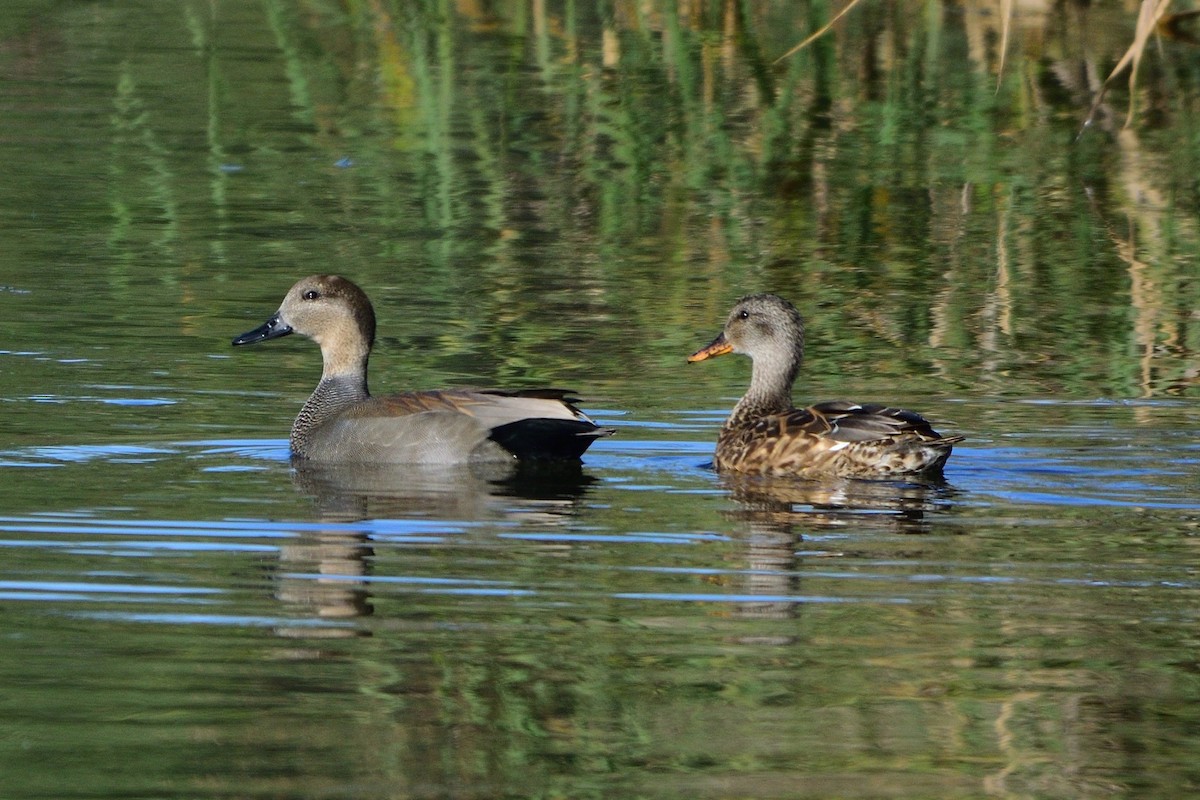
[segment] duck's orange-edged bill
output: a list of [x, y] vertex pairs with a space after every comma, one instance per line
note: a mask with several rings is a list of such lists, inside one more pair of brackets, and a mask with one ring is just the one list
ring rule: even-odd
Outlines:
[[701, 361], [709, 358], [731, 353], [733, 349], [732, 345], [727, 341], [723, 332], [710, 343], [710, 344], [690, 355], [687, 359], [689, 363], [694, 362]]

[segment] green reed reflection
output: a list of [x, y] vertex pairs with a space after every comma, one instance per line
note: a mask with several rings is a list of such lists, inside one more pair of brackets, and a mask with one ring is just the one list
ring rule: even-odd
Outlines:
[[[73, 225], [68, 256], [108, 275], [101, 303], [183, 308], [191, 332], [238, 328], [245, 295], [274, 295], [300, 272], [347, 271], [382, 298], [383, 336], [404, 365], [380, 361], [403, 385], [443, 383], [447, 374], [471, 382], [612, 381], [621, 396], [626, 375], [715, 396], [729, 390], [734, 367], [701, 375], [681, 370], [680, 359], [740, 292], [770, 288], [792, 297], [808, 315], [813, 342], [806, 378], [821, 397], [871, 379], [874, 393], [986, 390], [1020, 395], [1133, 396], [1188, 392], [1195, 381], [1196, 227], [1190, 72], [1180, 70], [1177, 87], [1150, 93], [1139, 127], [1118, 132], [1105, 115], [1078, 141], [1074, 129], [1091, 96], [1070, 78], [1126, 46], [1123, 13], [1098, 7], [1086, 42], [1059, 28], [1046, 11], [1041, 51], [1014, 40], [999, 93], [996, 62], [981, 45], [995, 30], [975, 5], [961, 17], [936, 4], [901, 13], [865, 5], [813, 45], [777, 64], [775, 59], [830, 12], [780, 3], [454, 5], [430, 3], [270, 3], [260, 9], [225, 3], [155, 9], [148, 24], [86, 66], [107, 124], [73, 155], [82, 171], [104, 178], [61, 188], [41, 177], [37, 160], [11, 159], [18, 205], [53, 208]], [[85, 43], [124, 28], [128, 17], [116, 12], [66, 18], [63, 36]], [[17, 279], [42, 259], [18, 245], [10, 258]], [[79, 66], [53, 62], [57, 82], [70, 87]], [[111, 215], [100, 231], [89, 220], [101, 206]], [[1164, 66], [1186, 58], [1184, 50], [1166, 49]], [[133, 275], [153, 275], [152, 286], [130, 286]], [[222, 305], [209, 302], [214, 280], [222, 286]], [[1167, 77], [1142, 70], [1148, 88]], [[93, 233], [106, 243], [101, 253], [87, 246]]]

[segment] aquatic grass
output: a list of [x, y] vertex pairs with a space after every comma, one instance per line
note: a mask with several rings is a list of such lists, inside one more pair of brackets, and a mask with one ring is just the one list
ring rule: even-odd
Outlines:
[[[1123, 127], [1130, 127], [1135, 115], [1138, 71], [1151, 35], [1155, 33], [1163, 33], [1182, 41], [1195, 41], [1193, 37], [1180, 28], [1182, 22], [1200, 13], [1196, 11], [1188, 11], [1177, 14], [1167, 13], [1172, 0], [1142, 0], [1139, 5], [1133, 41], [1098, 89], [1082, 124], [1081, 131], [1091, 126], [1109, 90], [1118, 78], [1128, 70], [1129, 106]], [[1015, 0], [999, 0], [999, 13], [1000, 41], [998, 49], [996, 92], [1000, 91], [1008, 54]], [[850, 0], [822, 26], [775, 59], [776, 64], [783, 62], [826, 35], [839, 21], [860, 4], [863, 0]]]
[[[271, 1], [260, 12], [262, 30], [237, 34], [192, 9], [178, 35], [205, 60], [198, 128], [208, 132], [208, 168], [241, 157], [253, 168], [209, 177], [209, 198], [187, 202], [218, 224], [207, 251], [233, 263], [227, 244], [240, 239], [282, 270], [304, 259], [305, 242], [319, 242], [331, 270], [367, 272], [393, 308], [380, 358], [394, 358], [406, 377], [437, 369], [471, 381], [625, 375], [631, 368], [667, 370], [740, 290], [773, 287], [808, 305], [814, 329], [813, 373], [851, 375], [874, 368], [857, 354], [886, 342], [897, 354], [877, 369], [891, 375], [940, 373], [950, 383], [986, 379], [1003, 388], [1008, 370], [1034, 368], [1053, 387], [1064, 377], [1120, 394], [1188, 391], [1188, 346], [1200, 328], [1183, 310], [1197, 297], [1184, 254], [1198, 236], [1186, 221], [1197, 199], [1181, 173], [1172, 175], [1155, 152], [1195, 158], [1173, 131], [1083, 139], [1067, 150], [1057, 140], [1076, 127], [1066, 119], [1093, 101], [1058, 75], [1092, 70], [1114, 43], [1054, 38], [1055, 60], [1042, 62], [1020, 51], [1011, 15], [958, 17], [937, 3], [905, 16], [862, 3], [815, 14], [838, 24], [773, 66], [770, 59], [806, 20], [789, 3], [586, 6], [575, 3], [483, 8], [399, 3], [306, 4], [302, 14]], [[244, 37], [277, 56], [262, 71], [278, 75], [264, 101], [291, 114], [293, 127], [281, 135], [257, 125], [247, 111], [265, 102], [238, 89], [238, 73], [221, 50]], [[1188, 92], [1155, 88], [1156, 112], [1185, 120]], [[275, 216], [249, 230], [234, 212], [275, 197]], [[160, 165], [184, 185], [189, 155], [163, 149]], [[621, 352], [625, 341], [654, 342], [636, 367]], [[1142, 70], [1138, 85], [1190, 80]], [[145, 68], [129, 62], [130, 87], [145, 79]], [[127, 209], [123, 232], [146, 227]], [[721, 372], [678, 380], [720, 384]], [[997, 93], [991, 67], [1007, 78]]]
[[[114, 107], [111, 117], [111, 154], [109, 169], [113, 189], [109, 199], [112, 222], [106, 245], [114, 252], [126, 254], [131, 244], [146, 236], [151, 247], [162, 255], [173, 256], [179, 233], [180, 203], [176, 195], [176, 176], [170, 161], [168, 150], [153, 126], [153, 115], [144, 102], [131, 65], [127, 63], [123, 67], [115, 88]], [[149, 237], [147, 232], [158, 229], [158, 236]], [[152, 227], [145, 225], [149, 219], [160, 224]], [[120, 276], [119, 281], [127, 281], [129, 276]]]

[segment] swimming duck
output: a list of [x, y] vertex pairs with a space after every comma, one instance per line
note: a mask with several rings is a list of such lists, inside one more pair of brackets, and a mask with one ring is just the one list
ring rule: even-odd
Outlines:
[[719, 471], [794, 475], [798, 477], [881, 477], [939, 473], [961, 436], [940, 436], [923, 417], [911, 411], [882, 405], [832, 401], [801, 409], [793, 407], [791, 390], [804, 355], [804, 322], [799, 312], [791, 303], [775, 294], [754, 294], [739, 299], [727, 319], [723, 331], [708, 345], [689, 356], [690, 363], [733, 352], [748, 355], [753, 361], [750, 386], [720, 430], [713, 465]]
[[568, 391], [555, 389], [513, 391], [458, 389], [410, 392], [384, 397], [371, 396], [367, 384], [367, 361], [374, 342], [376, 322], [373, 308], [365, 293], [349, 279], [332, 275], [314, 275], [298, 281], [287, 293], [278, 311], [259, 327], [233, 339], [233, 346], [247, 345], [298, 333], [314, 340], [321, 348], [324, 366], [320, 382], [295, 419], [290, 436], [292, 456], [317, 462], [344, 463], [454, 463], [522, 459], [578, 459], [595, 439], [611, 434], [613, 430], [599, 427], [573, 405]]

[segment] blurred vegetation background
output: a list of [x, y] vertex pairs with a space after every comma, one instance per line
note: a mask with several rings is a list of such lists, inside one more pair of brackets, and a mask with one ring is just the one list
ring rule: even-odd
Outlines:
[[[720, 0], [629, 2], [322, 0], [84, 4], [21, 0], [0, 21], [0, 55], [9, 132], [0, 152], [9, 169], [7, 281], [16, 287], [54, 284], [55, 292], [24, 299], [11, 336], [35, 339], [37, 322], [67, 307], [90, 311], [60, 342], [139, 322], [132, 309], [167, 308], [184, 320], [183, 386], [222, 380], [210, 357], [301, 274], [336, 270], [358, 279], [381, 306], [381, 354], [398, 383], [584, 381], [611, 399], [665, 391], [714, 398], [745, 379], [740, 367], [681, 371], [679, 359], [716, 330], [734, 297], [769, 289], [792, 297], [811, 319], [809, 381], [820, 396], [846, 391], [1093, 396], [1155, 396], [1192, 390], [1198, 370], [1197, 185], [1199, 51], [1187, 35], [1190, 17], [1170, 18], [1145, 43], [1132, 96], [1123, 77], [1103, 84], [1137, 39], [1138, 5], [1118, 2], [859, 2], [811, 44], [787, 54], [839, 14], [841, 4]], [[245, 359], [242, 380], [278, 375], [281, 358]], [[298, 366], [295, 391], [312, 376]]]

